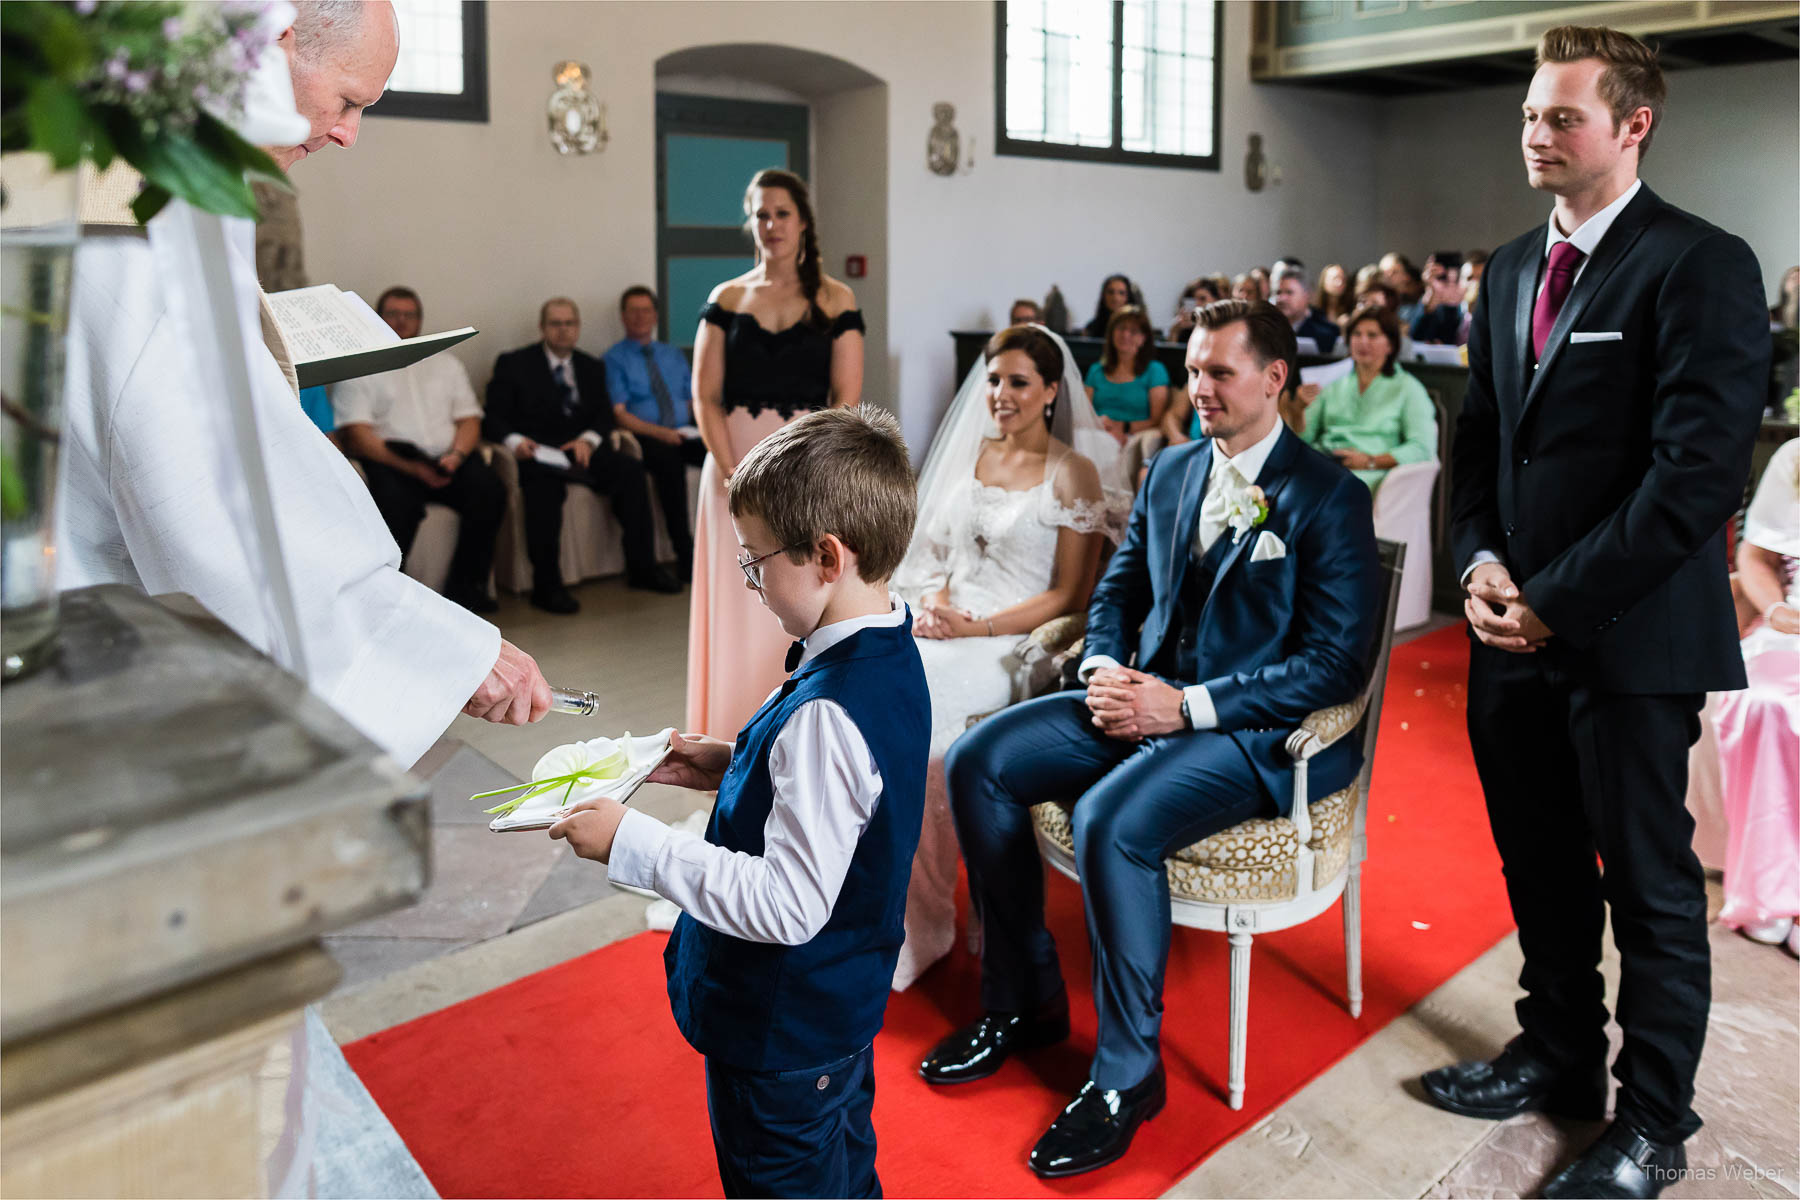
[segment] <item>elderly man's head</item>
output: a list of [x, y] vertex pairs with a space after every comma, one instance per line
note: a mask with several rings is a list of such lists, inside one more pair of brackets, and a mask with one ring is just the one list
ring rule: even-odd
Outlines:
[[277, 44], [286, 52], [298, 112], [310, 122], [310, 132], [306, 143], [268, 148], [272, 156], [284, 172], [302, 158], [332, 144], [348, 147], [356, 142], [363, 110], [380, 98], [398, 56], [398, 30], [394, 10], [388, 0], [299, 0], [294, 24], [280, 36]]

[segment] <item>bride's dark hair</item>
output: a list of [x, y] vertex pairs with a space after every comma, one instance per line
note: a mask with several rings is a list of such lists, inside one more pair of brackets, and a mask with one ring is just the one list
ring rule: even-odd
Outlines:
[[1034, 368], [1044, 382], [1056, 388], [1058, 394], [1045, 409], [1045, 421], [1048, 426], [1053, 418], [1057, 401], [1062, 400], [1063, 360], [1062, 351], [1054, 338], [1041, 327], [1033, 325], [1020, 325], [1001, 330], [992, 336], [983, 351], [984, 362], [990, 362], [1001, 354], [1013, 350], [1023, 351], [1030, 359]]
[[747, 228], [754, 223], [751, 194], [757, 189], [780, 188], [788, 193], [803, 224], [802, 244], [797, 263], [797, 273], [802, 292], [808, 303], [807, 322], [817, 328], [825, 328], [828, 322], [816, 299], [823, 283], [814, 213], [807, 184], [797, 175], [786, 170], [770, 168], [759, 171], [747, 186], [743, 201]]

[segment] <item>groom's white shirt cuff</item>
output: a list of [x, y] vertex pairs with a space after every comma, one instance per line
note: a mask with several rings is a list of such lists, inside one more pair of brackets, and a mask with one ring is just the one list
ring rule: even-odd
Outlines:
[[1470, 577], [1475, 569], [1485, 563], [1502, 561], [1496, 553], [1486, 550], [1477, 550], [1473, 556], [1470, 562], [1461, 575], [1459, 581], [1459, 586], [1466, 588]]
[[[1187, 700], [1190, 717], [1195, 730], [1212, 729], [1219, 725], [1215, 706], [1206, 687], [1200, 683], [1182, 689]], [[1085, 684], [1094, 672], [1105, 667], [1119, 668], [1121, 664], [1108, 655], [1098, 654], [1085, 657], [1078, 669], [1078, 679]]]
[[[616, 832], [607, 874], [610, 881], [656, 892], [708, 927], [749, 941], [795, 946], [811, 939], [828, 922], [862, 834], [877, 809], [884, 783], [866, 741], [847, 711], [835, 701], [820, 699], [800, 705], [777, 734], [767, 761], [774, 799], [764, 826], [762, 856], [731, 851], [693, 834], [673, 829], [640, 810], [628, 810]], [[864, 627], [899, 627], [907, 617], [907, 607], [896, 596], [887, 613], [833, 623], [807, 637], [804, 663]]]

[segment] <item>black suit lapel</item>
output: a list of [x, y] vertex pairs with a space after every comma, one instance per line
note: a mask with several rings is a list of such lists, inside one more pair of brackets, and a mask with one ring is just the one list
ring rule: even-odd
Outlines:
[[[1514, 339], [1511, 360], [1520, 382], [1512, 415], [1516, 425], [1534, 376], [1531, 333], [1532, 316], [1544, 259], [1543, 247], [1548, 237], [1547, 227], [1541, 227], [1535, 236], [1535, 244], [1531, 257], [1521, 266], [1515, 282], [1516, 294], [1514, 305]], [[1503, 396], [1502, 401], [1513, 400], [1513, 396]]]
[[[1544, 356], [1531, 376], [1518, 419], [1521, 424], [1543, 387], [1543, 381], [1557, 362], [1568, 340], [1568, 335], [1614, 270], [1624, 259], [1649, 222], [1654, 206], [1660, 203], [1648, 187], [1641, 187], [1638, 195], [1620, 212], [1586, 264], [1561, 310], [1546, 341]], [[1526, 333], [1529, 339], [1529, 314]]]

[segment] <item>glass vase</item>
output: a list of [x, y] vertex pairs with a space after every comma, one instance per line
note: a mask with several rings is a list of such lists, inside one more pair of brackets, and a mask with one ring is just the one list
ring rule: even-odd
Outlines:
[[47, 660], [53, 648], [57, 614], [53, 531], [64, 368], [74, 250], [78, 236], [79, 175], [74, 171], [54, 171], [45, 155], [23, 152], [0, 155], [0, 677], [10, 680], [31, 672]]

